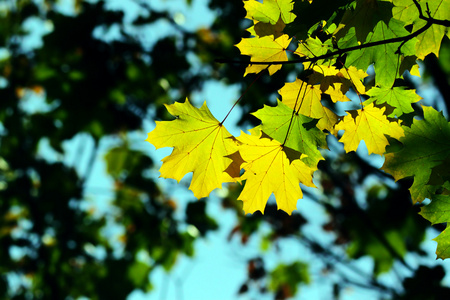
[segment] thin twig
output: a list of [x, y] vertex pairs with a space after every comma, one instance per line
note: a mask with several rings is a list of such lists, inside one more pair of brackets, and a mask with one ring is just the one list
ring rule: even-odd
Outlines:
[[260, 71], [258, 75], [251, 83], [241, 95], [238, 99], [233, 105], [230, 110], [224, 118], [220, 124], [221, 125], [222, 125], [230, 114], [231, 112], [234, 108], [241, 100], [244, 96], [249, 90], [254, 83], [260, 78], [264, 71], [268, 69], [271, 66], [267, 66], [264, 70]]
[[[441, 25], [446, 27], [450, 27], [450, 20], [438, 20], [433, 18], [425, 17], [420, 8], [419, 12], [420, 18], [426, 20], [427, 22], [423, 27], [412, 33], [403, 37], [399, 37], [378, 41], [368, 43], [360, 45], [342, 49], [332, 52], [327, 53], [319, 56], [312, 57], [301, 57], [297, 59], [287, 61], [257, 62], [248, 62], [239, 60], [225, 59], [216, 59], [215, 62], [220, 63], [233, 63], [238, 64], [261, 65], [282, 65], [302, 63], [309, 62], [316, 62], [319, 60], [341, 55], [351, 51], [360, 50], [371, 47], [393, 43], [402, 42], [401, 46], [409, 40], [415, 37], [424, 32], [434, 24]], [[418, 1], [412, 0], [416, 3]]]

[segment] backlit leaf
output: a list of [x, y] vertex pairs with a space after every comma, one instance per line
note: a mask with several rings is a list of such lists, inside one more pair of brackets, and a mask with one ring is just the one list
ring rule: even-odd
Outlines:
[[417, 102], [422, 99], [420, 96], [415, 93], [415, 90], [408, 90], [403, 87], [383, 87], [379, 88], [375, 87], [370, 90], [366, 93], [372, 97], [363, 103], [366, 104], [374, 102], [378, 104], [386, 103], [395, 108], [389, 117], [400, 116], [403, 114], [413, 112], [414, 110], [410, 104]]
[[[375, 81], [380, 86], [391, 87], [395, 79], [402, 76], [398, 71], [405, 56], [415, 54], [415, 47], [416, 39], [411, 39], [401, 46], [401, 51], [402, 55], [395, 54], [402, 42], [384, 44], [350, 52], [346, 60], [346, 66], [354, 66], [358, 69], [366, 70], [373, 62], [376, 74]], [[402, 37], [410, 34], [404, 27], [404, 23], [392, 18], [387, 24], [381, 20], [375, 27], [373, 33], [368, 34], [365, 43], [380, 41], [392, 38]], [[352, 42], [348, 46], [358, 44], [355, 37]], [[350, 31], [348, 36], [354, 35], [355, 31]]]
[[[252, 38], [244, 38], [235, 46], [239, 48], [242, 55], [246, 55], [251, 56], [251, 61], [260, 62], [287, 61], [286, 49], [289, 45], [291, 39], [287, 35], [283, 35], [275, 39], [271, 36], [265, 36], [261, 38], [256, 37]], [[244, 76], [250, 73], [258, 73], [268, 67], [270, 76], [280, 69], [281, 69], [281, 65], [251, 65], [251, 63], [246, 69]]]
[[255, 0], [244, 1], [244, 7], [247, 12], [246, 18], [257, 21], [265, 23], [269, 23], [275, 25], [280, 17], [284, 24], [290, 23], [295, 17], [295, 15], [291, 13], [293, 6], [290, 0], [264, 0], [262, 3]]
[[397, 139], [403, 136], [403, 130], [398, 122], [389, 121], [384, 114], [384, 108], [378, 108], [370, 104], [369, 105], [360, 110], [348, 112], [344, 119], [335, 126], [336, 130], [344, 130], [345, 132], [339, 141], [344, 143], [344, 148], [346, 152], [355, 151], [362, 140], [364, 140], [369, 154], [373, 153], [382, 155], [385, 151], [386, 146], [390, 144], [385, 136], [388, 135]]
[[311, 85], [297, 78], [296, 81], [291, 83], [287, 83], [280, 89], [279, 93], [282, 97], [282, 102], [290, 108], [295, 110], [300, 114], [316, 119], [320, 119], [317, 125], [318, 128], [322, 130], [327, 130], [334, 134], [334, 125], [337, 120], [336, 114], [326, 107], [321, 104], [321, 95], [322, 93], [319, 85]]
[[293, 110], [281, 102], [279, 100], [276, 107], [265, 106], [253, 114], [262, 121], [260, 128], [267, 135], [288, 147], [308, 156], [302, 160], [311, 168], [316, 168], [318, 161], [324, 159], [317, 147], [327, 148], [326, 139], [325, 141], [326, 135], [316, 127], [308, 128], [307, 124], [314, 120], [300, 114], [293, 113]]
[[450, 152], [450, 124], [441, 113], [430, 107], [424, 107], [424, 120], [414, 120], [411, 128], [403, 127], [405, 131], [405, 136], [399, 140], [403, 144], [403, 148], [397, 152], [386, 154], [386, 159], [382, 169], [394, 176], [395, 181], [406, 177], [414, 177], [414, 182], [410, 189], [413, 202], [423, 201], [426, 198], [430, 198], [436, 189], [435, 187], [428, 185], [433, 168], [447, 163], [446, 159]]
[[172, 178], [179, 181], [189, 172], [193, 172], [193, 176], [190, 187], [196, 197], [200, 198], [208, 196], [210, 192], [216, 188], [221, 188], [222, 183], [235, 181], [228, 172], [224, 172], [234, 160], [227, 157], [237, 151], [237, 147], [232, 136], [219, 121], [216, 120], [207, 107], [206, 101], [200, 109], [195, 107], [187, 100], [183, 103], [175, 103], [166, 107], [170, 114], [176, 117], [176, 120], [168, 121], [156, 122], [156, 128], [148, 134], [147, 141], [154, 145], [158, 149], [164, 147], [174, 147], [173, 152], [162, 160], [163, 164], [160, 169], [161, 177], [166, 178]]
[[[241, 165], [245, 171], [241, 179], [246, 181], [244, 188], [237, 199], [243, 201], [243, 208], [246, 213], [252, 213], [258, 210], [263, 212], [270, 194], [274, 194], [277, 202], [277, 207], [290, 215], [296, 208], [297, 200], [301, 199], [303, 195], [299, 184], [301, 183], [307, 186], [313, 187], [312, 176], [314, 170], [310, 168], [300, 159], [289, 160], [287, 152], [295, 152], [295, 150], [289, 149], [277, 141], [267, 138], [260, 138], [260, 136], [249, 135], [242, 132], [237, 139], [240, 143], [239, 150], [245, 163]], [[302, 155], [297, 152], [298, 159]]]
[[[415, 48], [416, 52], [415, 54], [418, 58], [423, 60], [427, 54], [434, 53], [438, 57], [441, 44], [442, 40], [444, 36], [448, 30], [445, 26], [434, 24], [428, 29], [422, 33], [417, 36], [418, 41]], [[424, 13], [429, 9], [430, 15], [432, 18], [440, 20], [450, 20], [450, 1], [446, 0], [437, 0], [435, 1], [421, 1], [420, 4]], [[414, 21], [413, 32], [425, 26], [426, 21], [418, 18]]]

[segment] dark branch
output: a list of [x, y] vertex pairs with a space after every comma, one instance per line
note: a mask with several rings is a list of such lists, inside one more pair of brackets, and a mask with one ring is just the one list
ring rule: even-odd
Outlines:
[[424, 16], [421, 8], [417, 1], [413, 0], [419, 11], [419, 18], [428, 21], [423, 27], [416, 31], [406, 36], [393, 38], [364, 44], [347, 48], [337, 50], [337, 51], [327, 53], [323, 55], [312, 57], [302, 57], [297, 59], [286, 61], [255, 62], [247, 62], [238, 60], [224, 59], [216, 59], [215, 62], [220, 63], [234, 63], [238, 64], [261, 65], [283, 65], [310, 62], [314, 63], [320, 60], [341, 55], [351, 51], [360, 50], [371, 47], [393, 43], [402, 42], [397, 52], [399, 53], [402, 46], [408, 41], [412, 39], [425, 31], [435, 24], [450, 27], [450, 20], [439, 20], [429, 17]]

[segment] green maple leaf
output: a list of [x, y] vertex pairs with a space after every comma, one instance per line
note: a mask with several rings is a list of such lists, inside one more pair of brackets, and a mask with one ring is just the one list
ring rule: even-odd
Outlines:
[[420, 214], [434, 225], [435, 224], [450, 222], [450, 195], [435, 195], [431, 203], [421, 208]]
[[[391, 43], [360, 49], [350, 52], [346, 60], [346, 65], [350, 66], [354, 66], [358, 69], [366, 70], [373, 62], [376, 75], [375, 79], [378, 86], [387, 87], [391, 87], [396, 79], [401, 77], [399, 70], [403, 60], [403, 56], [399, 56], [396, 52], [400, 46], [401, 42]], [[391, 19], [387, 25], [384, 21], [378, 22], [374, 29], [373, 33], [369, 33], [365, 43], [380, 41], [393, 38], [402, 37], [410, 34], [404, 27], [404, 23], [395, 19]], [[355, 31], [353, 27], [344, 38], [342, 38], [338, 43], [341, 48], [358, 45]], [[404, 56], [415, 55], [415, 44], [417, 40], [414, 38], [402, 45], [401, 52]]]
[[405, 136], [398, 140], [403, 144], [403, 148], [397, 152], [386, 154], [386, 159], [382, 169], [394, 176], [395, 181], [406, 177], [414, 177], [414, 182], [410, 189], [412, 198], [414, 203], [431, 197], [437, 188], [428, 184], [434, 167], [446, 164], [448, 156], [450, 152], [450, 124], [443, 115], [431, 107], [423, 107], [424, 113], [424, 120], [414, 120], [411, 128], [404, 127]]
[[416, 20], [419, 18], [419, 12], [417, 9], [416, 5], [410, 0], [394, 0], [391, 2], [395, 5], [392, 9], [392, 17], [396, 19], [405, 23], [405, 25], [411, 24]]
[[394, 87], [390, 88], [386, 87], [375, 87], [370, 90], [366, 93], [371, 97], [363, 103], [368, 104], [375, 101], [377, 104], [381, 104], [386, 103], [395, 108], [393, 111], [388, 117], [400, 116], [403, 114], [410, 113], [414, 111], [411, 104], [417, 102], [422, 99], [420, 96], [415, 93], [415, 90], [408, 90], [403, 87]]
[[446, 259], [446, 258], [450, 258], [450, 226], [447, 222], [447, 226], [445, 230], [437, 237], [432, 240], [436, 241], [438, 243], [437, 250], [436, 249], [437, 258]]
[[438, 258], [444, 259], [446, 258], [450, 258], [450, 231], [449, 227], [448, 222], [450, 222], [450, 195], [435, 195], [431, 203], [421, 208], [421, 211], [419, 212], [422, 216], [433, 224], [443, 223], [447, 222], [447, 227], [439, 236], [434, 239], [438, 244], [436, 252]]
[[317, 147], [327, 148], [326, 138], [326, 134], [314, 126], [308, 126], [315, 120], [305, 116], [294, 112], [294, 114], [292, 109], [278, 100], [276, 107], [265, 106], [253, 114], [262, 121], [259, 129], [267, 135], [288, 147], [308, 156], [302, 160], [311, 168], [316, 168], [319, 161], [324, 159]]

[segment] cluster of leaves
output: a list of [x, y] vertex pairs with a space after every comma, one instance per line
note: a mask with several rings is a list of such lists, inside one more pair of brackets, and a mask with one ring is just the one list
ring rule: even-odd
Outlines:
[[[275, 107], [266, 106], [252, 114], [262, 123], [237, 137], [232, 136], [223, 125], [226, 120], [218, 121], [210, 112], [205, 103], [199, 110], [187, 101], [166, 106], [170, 114], [177, 118], [172, 121], [158, 122], [155, 130], [149, 133], [147, 140], [157, 148], [174, 147], [172, 154], [162, 160], [161, 177], [181, 180], [188, 172], [193, 172], [190, 188], [198, 199], [204, 197], [227, 182], [246, 182], [238, 200], [242, 200], [245, 213], [263, 212], [269, 197], [274, 194], [278, 208], [290, 214], [296, 209], [297, 202], [303, 195], [300, 184], [313, 187], [313, 176], [327, 146], [327, 136], [335, 135], [343, 144], [346, 152], [356, 151], [363, 140], [369, 154], [385, 155], [385, 162], [382, 169], [397, 180], [412, 176], [414, 182], [410, 189], [413, 202], [421, 202], [427, 198], [432, 200], [431, 204], [424, 207], [421, 214], [433, 223], [450, 222], [448, 208], [450, 204], [450, 124], [443, 115], [431, 107], [423, 106], [423, 119], [413, 119], [417, 114], [412, 105], [422, 99], [402, 81], [405, 71], [418, 76], [418, 62], [430, 54], [438, 56], [442, 40], [449, 37], [450, 3], [443, 0], [420, 1], [416, 0], [398, 0], [314, 1], [266, 0], [262, 2], [248, 0], [243, 2], [247, 13], [246, 18], [254, 22], [248, 31], [252, 35], [236, 45], [243, 55], [251, 56], [244, 75], [266, 71], [272, 75], [288, 64], [300, 64], [295, 81], [286, 83], [279, 91], [280, 99]], [[437, 254], [439, 258], [450, 258], [449, 228], [436, 239], [438, 243]], [[338, 110], [347, 109], [347, 115], [338, 115]]]

